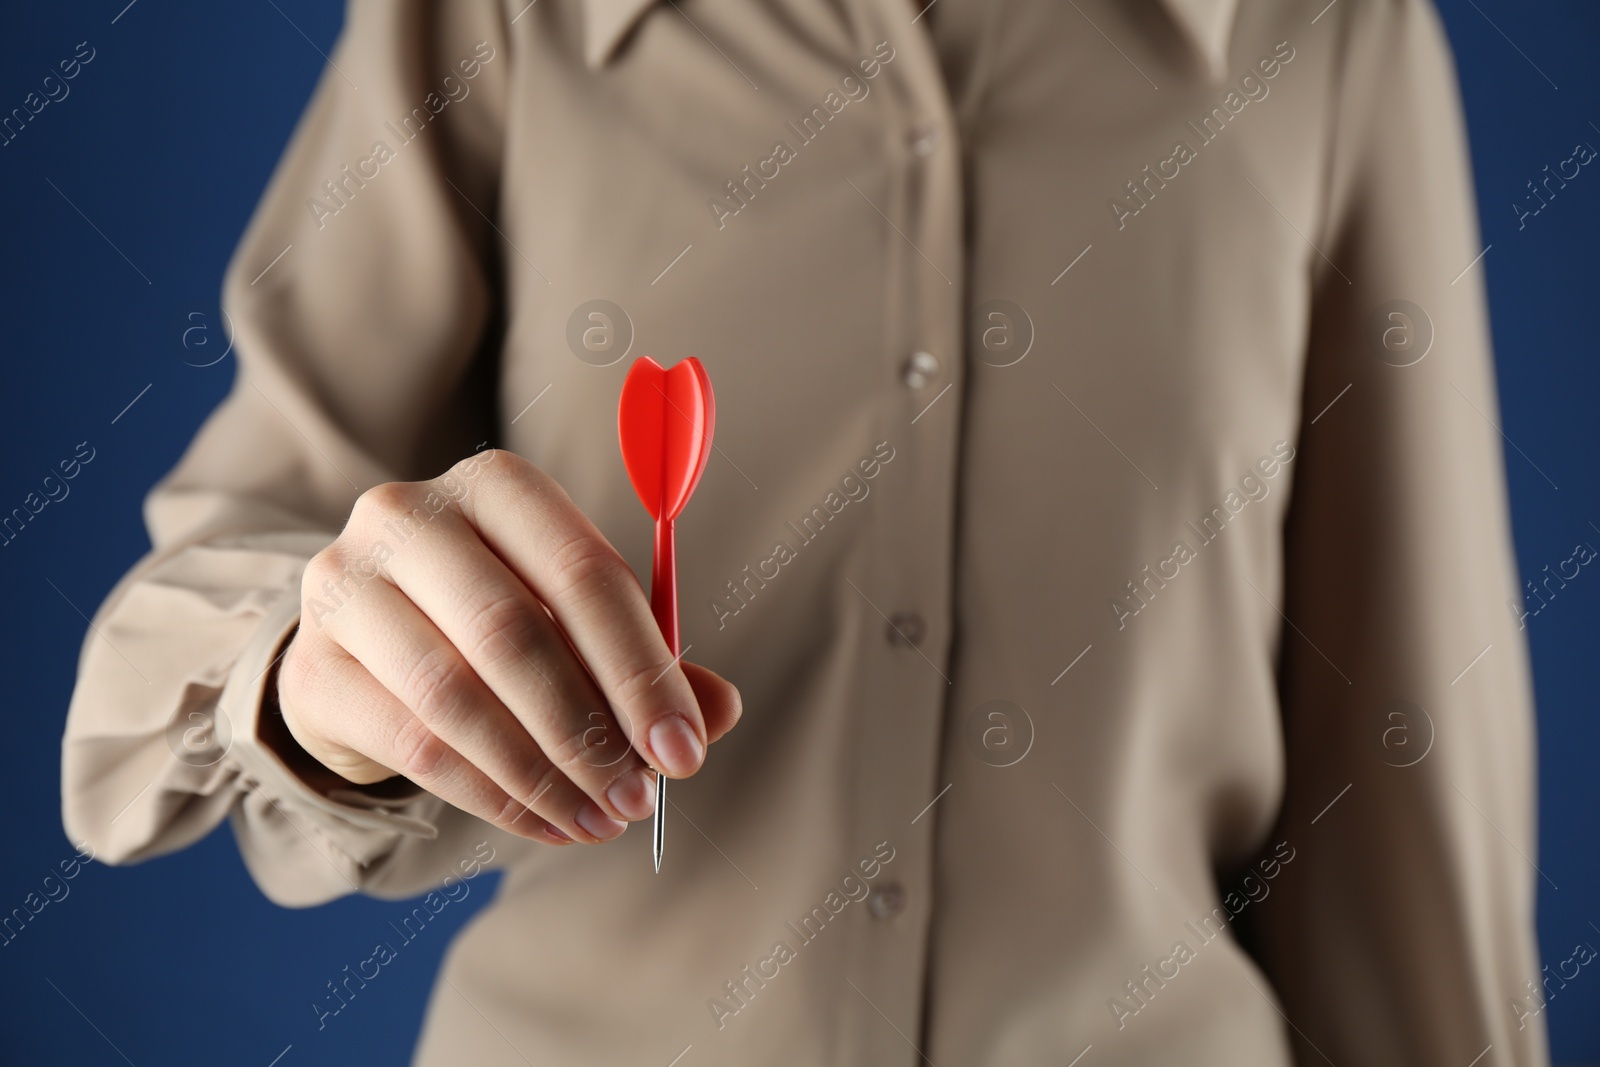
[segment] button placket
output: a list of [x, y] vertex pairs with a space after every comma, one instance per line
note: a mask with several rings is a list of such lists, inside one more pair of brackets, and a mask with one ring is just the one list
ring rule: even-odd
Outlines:
[[964, 269], [957, 128], [926, 22], [907, 24], [902, 12], [877, 0], [844, 0], [860, 17], [863, 34], [891, 40], [899, 55], [885, 70], [883, 138], [888, 175], [877, 207], [883, 218], [884, 328], [877, 381], [883, 385], [879, 431], [897, 458], [874, 487], [873, 548], [856, 577], [862, 596], [847, 588], [871, 638], [881, 634], [886, 643], [860, 659], [861, 710], [854, 742], [856, 798], [863, 839], [891, 845], [897, 857], [861, 903], [862, 934], [850, 948], [847, 995], [840, 1003], [839, 1067], [919, 1067], [920, 1057], [902, 1035], [923, 1033], [931, 913], [933, 817], [911, 821], [936, 787], [947, 691], [945, 633], [953, 587], [957, 426], [945, 412], [959, 397], [964, 326], [959, 304]]

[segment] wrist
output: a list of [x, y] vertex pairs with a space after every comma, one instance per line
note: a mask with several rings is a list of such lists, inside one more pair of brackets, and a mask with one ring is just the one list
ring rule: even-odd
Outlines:
[[354, 790], [378, 799], [399, 799], [413, 794], [419, 790], [413, 783], [397, 775], [375, 783], [361, 784], [345, 778], [322, 762], [302, 745], [284, 716], [279, 689], [280, 669], [298, 632], [298, 626], [285, 639], [277, 656], [269, 668], [262, 693], [260, 713], [257, 717], [257, 740], [306, 786], [325, 797], [334, 793]]

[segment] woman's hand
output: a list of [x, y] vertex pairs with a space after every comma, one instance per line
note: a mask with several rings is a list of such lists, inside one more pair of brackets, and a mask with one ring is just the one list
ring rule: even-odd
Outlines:
[[339, 538], [310, 561], [302, 583], [302, 620], [278, 671], [278, 698], [287, 727], [307, 753], [347, 781], [368, 785], [400, 774], [456, 806], [520, 836], [556, 844], [607, 841], [654, 811], [654, 769], [677, 779], [695, 773], [709, 743], [726, 734], [742, 713], [738, 691], [706, 668], [674, 662], [639, 583], [625, 562], [558, 484], [524, 459], [506, 451], [487, 451], [462, 462], [433, 482], [381, 484], [360, 496]]

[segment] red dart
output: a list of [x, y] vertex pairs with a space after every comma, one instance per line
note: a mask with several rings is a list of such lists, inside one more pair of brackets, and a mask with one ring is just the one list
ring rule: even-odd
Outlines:
[[[681, 656], [677, 608], [674, 524], [702, 476], [712, 444], [716, 407], [709, 377], [699, 359], [690, 357], [666, 370], [647, 356], [634, 362], [622, 387], [618, 415], [619, 437], [625, 467], [637, 494], [656, 522], [651, 591], [652, 612], [674, 658]], [[659, 874], [664, 840], [665, 775], [658, 775], [652, 853]]]

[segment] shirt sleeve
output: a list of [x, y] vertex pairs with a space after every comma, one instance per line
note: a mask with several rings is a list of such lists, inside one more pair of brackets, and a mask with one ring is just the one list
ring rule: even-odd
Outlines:
[[1485, 273], [1453, 61], [1431, 0], [1377, 0], [1347, 6], [1324, 218], [1318, 231], [1299, 468], [1287, 524], [1281, 667], [1287, 795], [1280, 833], [1297, 851], [1254, 920], [1254, 948], [1278, 994], [1300, 1062], [1431, 1065], [1482, 1063], [1546, 1064], [1545, 1028], [1526, 984], [1541, 979], [1533, 927], [1536, 879], [1532, 694], [1521, 622], [1484, 294]]
[[299, 620], [300, 576], [309, 558], [335, 539], [359, 493], [379, 483], [437, 476], [492, 435], [500, 241], [494, 226], [511, 55], [502, 5], [400, 0], [351, 0], [338, 44], [225, 276], [223, 299], [239, 367], [232, 390], [144, 505], [152, 550], [118, 583], [96, 614], [83, 648], [63, 744], [63, 812], [67, 831], [108, 862], [132, 862], [185, 847], [230, 816], [246, 864], [265, 893], [282, 904], [309, 905], [354, 891], [407, 896], [439, 882], [471, 834], [490, 830], [416, 788], [314, 789], [263, 736], [259, 721], [274, 662]]

